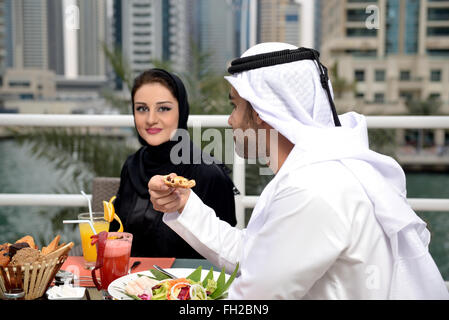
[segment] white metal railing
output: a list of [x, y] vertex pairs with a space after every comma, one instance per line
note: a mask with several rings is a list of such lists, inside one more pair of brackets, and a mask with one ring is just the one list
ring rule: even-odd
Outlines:
[[[133, 115], [68, 115], [54, 114], [50, 115], [46, 114], [0, 114], [0, 126], [20, 126], [43, 127], [134, 127]], [[223, 115], [216, 115], [212, 116], [202, 115], [190, 115], [188, 122], [188, 126], [200, 125], [204, 127], [228, 127], [227, 120], [229, 116]]]
[[[26, 126], [41, 127], [134, 127], [133, 115], [54, 115], [32, 114], [0, 114], [0, 127]], [[80, 207], [88, 206], [86, 200], [82, 195], [74, 194], [0, 194], [0, 206], [57, 206]], [[369, 128], [449, 128], [449, 116], [367, 116], [367, 123]], [[238, 156], [234, 156], [233, 169], [233, 182], [242, 194], [236, 196], [236, 208], [237, 226], [243, 229], [245, 218], [245, 208], [253, 208], [259, 196], [247, 196], [245, 189], [245, 161]], [[190, 115], [188, 123], [188, 127], [229, 127], [227, 122], [228, 116], [224, 115]], [[434, 199], [417, 198], [408, 200], [413, 209], [419, 211], [449, 211], [449, 199]]]
[[[0, 126], [25, 126], [48, 127], [84, 127], [88, 126], [97, 127], [134, 127], [133, 115], [78, 115], [66, 114], [68, 115], [55, 114], [51, 115], [47, 114], [0, 114]], [[406, 128], [410, 129], [429, 128], [449, 128], [449, 116], [366, 116], [367, 122], [369, 128]], [[228, 115], [190, 115], [188, 122], [188, 126], [200, 125], [204, 127], [228, 127], [227, 121]]]

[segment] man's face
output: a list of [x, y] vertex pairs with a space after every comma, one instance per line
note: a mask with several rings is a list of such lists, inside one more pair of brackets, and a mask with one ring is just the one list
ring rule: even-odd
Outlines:
[[237, 154], [241, 157], [247, 159], [257, 157], [257, 125], [254, 119], [255, 113], [253, 109], [249, 103], [239, 95], [232, 85], [229, 95], [230, 102], [233, 107], [233, 110], [228, 120], [228, 124], [232, 127], [234, 136], [235, 148]]

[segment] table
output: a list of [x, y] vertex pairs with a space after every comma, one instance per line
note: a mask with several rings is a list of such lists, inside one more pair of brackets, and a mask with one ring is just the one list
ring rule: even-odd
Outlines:
[[[212, 266], [214, 270], [218, 271], [221, 269], [204, 259], [186, 259], [164, 258], [149, 258], [131, 257], [130, 260], [130, 266], [136, 261], [141, 261], [141, 264], [135, 268], [132, 272], [140, 272], [152, 269], [154, 264], [156, 264], [163, 268], [196, 268], [201, 265], [205, 269], [210, 269]], [[83, 268], [84, 261], [82, 256], [69, 256], [61, 268], [61, 270], [64, 270], [76, 273], [80, 276], [91, 276], [91, 271]], [[90, 282], [84, 282], [80, 285], [86, 287], [86, 293], [83, 300], [102, 300], [102, 293], [96, 289], [94, 284], [91, 280]], [[99, 277], [99, 272], [97, 272], [97, 277]]]

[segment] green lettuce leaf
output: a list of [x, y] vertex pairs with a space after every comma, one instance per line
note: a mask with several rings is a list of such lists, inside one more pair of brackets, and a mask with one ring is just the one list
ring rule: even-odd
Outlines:
[[203, 287], [207, 288], [206, 287], [210, 278], [210, 280], [214, 280], [213, 277], [213, 267], [211, 267], [210, 271], [208, 273], [205, 278], [204, 278], [202, 283]]
[[159, 271], [155, 269], [151, 269], [149, 270], [153, 275], [155, 277], [149, 277], [151, 278], [159, 281], [167, 279], [171, 279], [170, 277]]
[[238, 262], [235, 269], [226, 283], [224, 282], [225, 280], [225, 273], [224, 268], [223, 268], [217, 281], [217, 287], [213, 293], [210, 296], [211, 299], [219, 299], [226, 291], [232, 283], [237, 275], [237, 273], [239, 268], [239, 264]]
[[200, 266], [188, 276], [186, 278], [191, 280], [195, 282], [199, 282], [201, 281], [202, 267], [203, 266]]

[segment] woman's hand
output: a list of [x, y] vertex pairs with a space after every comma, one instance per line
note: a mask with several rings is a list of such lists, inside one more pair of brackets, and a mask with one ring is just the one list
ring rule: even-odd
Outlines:
[[[175, 188], [167, 186], [164, 182], [164, 176], [159, 175], [155, 175], [149, 180], [148, 187], [151, 201], [155, 210], [163, 212], [174, 212], [176, 211], [180, 213], [182, 212], [190, 194], [190, 189], [179, 188]], [[173, 178], [177, 176], [175, 173], [171, 173], [169, 177]]]

